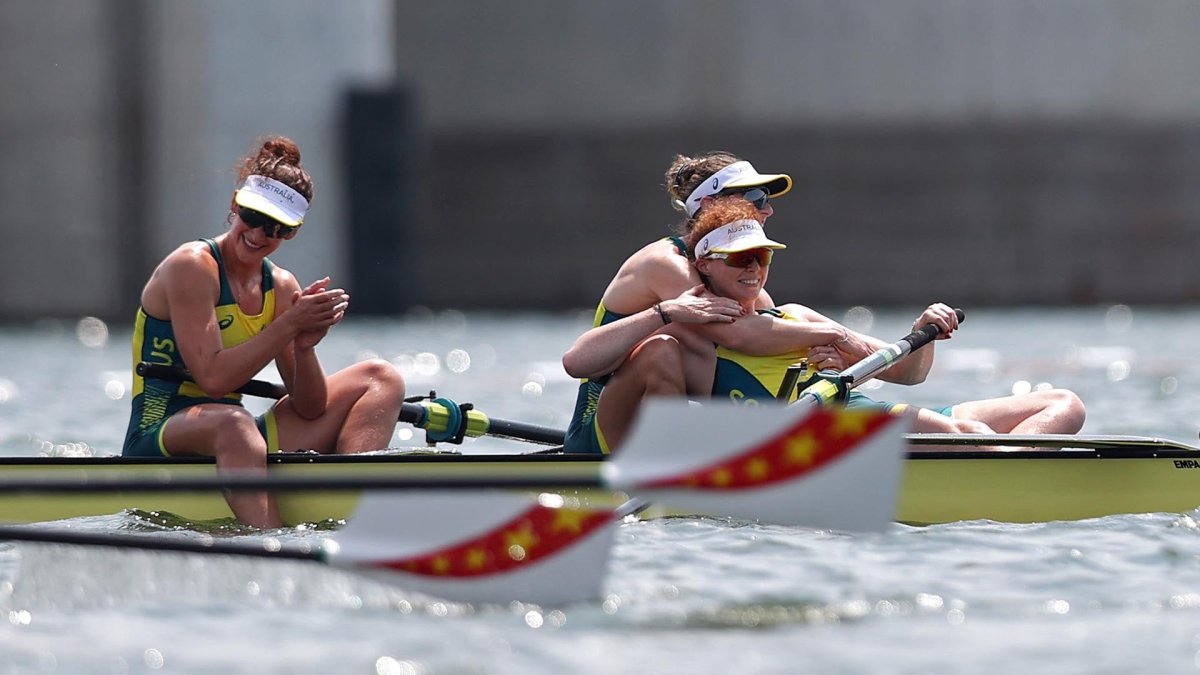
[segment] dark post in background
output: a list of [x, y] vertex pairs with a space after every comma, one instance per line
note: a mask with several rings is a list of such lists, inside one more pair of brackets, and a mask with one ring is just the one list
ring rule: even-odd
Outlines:
[[387, 315], [405, 312], [419, 295], [413, 270], [416, 257], [410, 234], [415, 227], [419, 154], [414, 94], [407, 88], [396, 86], [385, 89], [355, 90], [347, 95], [343, 129], [345, 201], [349, 223], [351, 293], [356, 314]]

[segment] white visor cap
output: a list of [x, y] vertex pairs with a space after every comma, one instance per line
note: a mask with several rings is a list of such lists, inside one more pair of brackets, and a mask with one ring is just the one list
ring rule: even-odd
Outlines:
[[790, 191], [793, 184], [791, 177], [785, 174], [759, 174], [748, 161], [740, 161], [729, 165], [718, 171], [701, 183], [689, 196], [685, 204], [685, 209], [689, 217], [694, 216], [699, 209], [703, 198], [731, 189], [761, 187], [765, 189], [771, 197], [779, 197]]
[[310, 204], [305, 197], [282, 182], [260, 175], [249, 175], [235, 194], [235, 201], [238, 205], [264, 214], [284, 225], [293, 227], [301, 225]]
[[758, 248], [783, 249], [787, 246], [767, 238], [761, 225], [758, 221], [751, 219], [744, 219], [731, 222], [713, 230], [703, 237], [696, 245], [695, 254], [697, 259], [705, 257], [713, 253], [731, 253]]

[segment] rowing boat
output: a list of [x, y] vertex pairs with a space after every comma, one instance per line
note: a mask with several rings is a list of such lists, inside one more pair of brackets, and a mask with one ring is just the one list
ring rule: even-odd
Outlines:
[[[1125, 436], [910, 434], [896, 511], [897, 521], [920, 525], [979, 519], [1013, 522], [1075, 520], [1123, 513], [1184, 512], [1200, 507], [1200, 447], [1153, 437]], [[371, 453], [347, 456], [280, 454], [268, 459], [268, 472], [277, 478], [343, 482], [337, 490], [324, 486], [275, 493], [280, 517], [292, 523], [346, 519], [353, 512], [360, 495], [344, 483], [392, 477], [418, 481], [451, 481], [468, 477], [508, 482], [509, 489], [561, 492], [587, 506], [612, 507], [628, 497], [604, 486], [605, 458], [564, 455], [559, 448], [529, 454], [477, 455], [428, 451]], [[174, 479], [215, 478], [215, 466], [210, 458], [0, 458], [0, 521], [33, 522], [113, 513], [129, 509], [171, 513], [191, 521], [233, 518], [222, 494], [211, 490], [146, 490], [144, 486]], [[563, 431], [489, 417], [469, 404], [459, 404], [431, 393], [425, 401], [404, 403], [398, 420], [425, 429], [429, 444], [459, 444], [467, 437], [488, 435], [546, 444], [563, 442]], [[868, 380], [936, 337], [939, 328], [929, 323], [838, 373], [829, 373], [799, 393], [793, 411], [834, 403], [857, 384]], [[62, 494], [5, 488], [4, 481], [51, 481], [65, 477], [101, 483], [116, 476], [141, 490], [100, 490]], [[191, 378], [187, 372], [171, 366], [138, 363], [139, 375], [177, 381]], [[280, 385], [253, 380], [237, 390], [250, 395], [280, 399], [286, 392]], [[642, 514], [657, 516], [680, 514], [653, 506]], [[669, 434], [654, 449], [671, 444], [688, 446]], [[780, 393], [783, 400], [794, 383], [788, 383]], [[738, 419], [730, 419], [729, 428], [738, 427]], [[696, 448], [680, 447], [685, 455]]]
[[[1159, 438], [1135, 436], [1045, 436], [911, 434], [896, 520], [919, 525], [978, 519], [1011, 522], [1074, 520], [1124, 513], [1187, 512], [1200, 507], [1200, 447]], [[468, 476], [561, 484], [596, 484], [606, 460], [588, 456], [572, 456], [551, 450], [537, 453], [476, 455], [428, 451], [393, 451], [346, 456], [289, 453], [270, 457], [269, 472], [275, 476], [333, 480], [397, 477], [432, 480], [452, 480]], [[0, 492], [0, 521], [35, 522], [115, 513], [127, 510], [170, 513], [193, 521], [233, 518], [221, 494], [214, 492], [97, 492], [62, 494]], [[0, 458], [0, 479], [119, 478], [157, 483], [171, 478], [216, 476], [212, 461], [204, 458], [42, 457]], [[295, 523], [345, 519], [358, 502], [358, 492], [338, 490], [291, 491], [278, 495], [279, 510], [285, 522]], [[565, 492], [587, 504], [614, 505], [626, 496], [602, 488], [552, 489], [546, 491]], [[650, 517], [679, 514], [654, 508], [643, 514]]]

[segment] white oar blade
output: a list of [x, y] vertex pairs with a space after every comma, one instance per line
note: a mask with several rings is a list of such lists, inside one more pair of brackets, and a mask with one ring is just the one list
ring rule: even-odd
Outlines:
[[693, 509], [696, 514], [725, 515], [765, 522], [850, 531], [883, 531], [894, 517], [905, 451], [903, 436], [912, 424], [906, 419], [875, 411], [813, 406], [742, 406], [716, 401], [698, 407], [675, 399], [652, 399], [642, 408], [637, 425], [610, 465], [612, 486], [651, 501], [658, 501], [673, 511]]
[[536, 496], [502, 492], [366, 492], [349, 524], [335, 536], [336, 552], [327, 558], [330, 563], [372, 575], [406, 589], [457, 602], [494, 603], [521, 601], [552, 605], [599, 599], [617, 522], [612, 511], [558, 506], [562, 499], [555, 495]]

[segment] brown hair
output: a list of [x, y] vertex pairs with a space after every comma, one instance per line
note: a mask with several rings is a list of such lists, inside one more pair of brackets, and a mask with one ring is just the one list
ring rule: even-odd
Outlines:
[[250, 153], [238, 160], [236, 167], [239, 185], [250, 175], [259, 175], [271, 178], [287, 185], [302, 195], [311, 203], [315, 191], [311, 177], [301, 164], [300, 150], [292, 139], [282, 136], [270, 136], [261, 139]]
[[731, 195], [715, 198], [711, 204], [696, 215], [693, 226], [682, 238], [687, 246], [688, 258], [695, 260], [695, 245], [707, 234], [720, 227], [738, 220], [752, 219], [762, 223], [762, 214], [753, 205], [740, 196]]
[[[684, 203], [694, 190], [705, 180], [725, 167], [742, 160], [732, 153], [721, 151], [713, 151], [694, 157], [676, 155], [665, 175], [667, 190], [676, 208], [683, 209], [679, 204]], [[688, 232], [694, 227], [695, 216], [687, 218], [676, 226], [681, 235]]]

